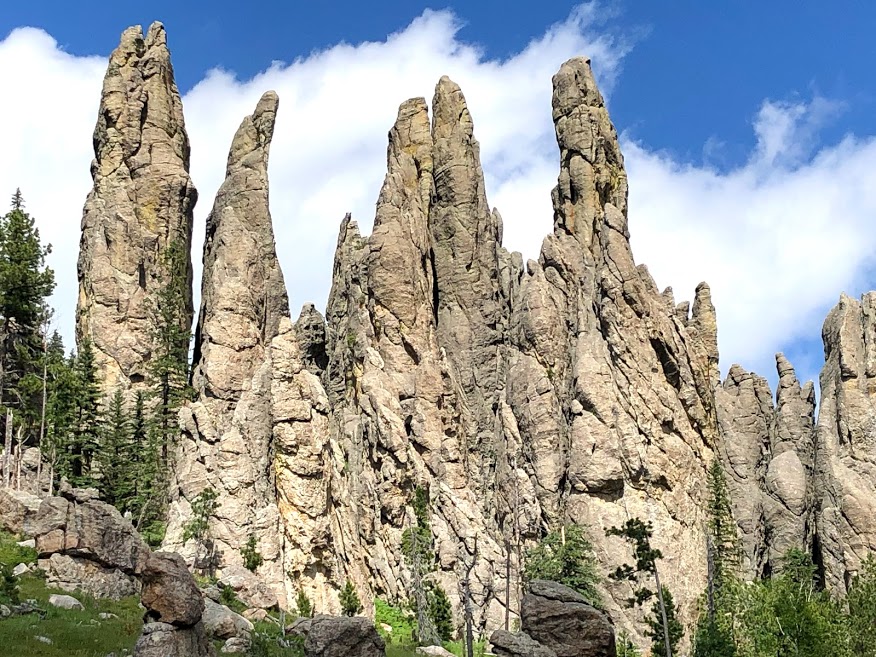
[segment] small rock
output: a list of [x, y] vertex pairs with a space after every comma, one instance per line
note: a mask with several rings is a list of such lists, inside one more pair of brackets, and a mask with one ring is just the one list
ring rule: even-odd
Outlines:
[[223, 605], [217, 604], [207, 598], [205, 602], [205, 608], [202, 618], [203, 624], [207, 635], [215, 639], [227, 639], [246, 636], [253, 630], [252, 624], [246, 619]]
[[385, 633], [390, 634], [394, 631], [392, 626], [385, 623], [381, 623], [380, 626], [381, 628]]
[[18, 577], [26, 573], [30, 570], [30, 566], [25, 563], [20, 563], [13, 568], [12, 572], [13, 576]]
[[11, 612], [10, 608], [4, 605], [0, 605], [0, 618], [6, 618], [10, 616], [12, 612]]
[[255, 608], [253, 609], [248, 609], [243, 612], [243, 617], [252, 622], [261, 621], [265, 620], [269, 616], [266, 610], [259, 608]]
[[74, 609], [81, 610], [85, 607], [75, 598], [69, 595], [51, 594], [48, 600], [49, 604], [56, 607], [66, 609]]
[[250, 639], [243, 637], [232, 637], [225, 642], [220, 651], [222, 653], [244, 653], [248, 652], [251, 645]]
[[38, 635], [34, 637], [37, 641], [50, 645], [54, 642], [53, 641], [47, 637], [39, 635]]
[[36, 540], [32, 538], [30, 539], [24, 540], [17, 543], [17, 545], [21, 547], [35, 549], [36, 545]]
[[107, 612], [100, 612], [98, 615], [99, 618], [103, 620], [116, 619], [119, 617], [116, 614]]
[[416, 654], [420, 655], [424, 655], [428, 657], [455, 657], [451, 652], [440, 646], [421, 646], [416, 649]]

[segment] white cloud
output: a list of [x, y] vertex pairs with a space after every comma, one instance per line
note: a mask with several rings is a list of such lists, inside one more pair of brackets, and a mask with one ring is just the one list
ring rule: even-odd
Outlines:
[[[385, 164], [386, 136], [401, 101], [419, 95], [431, 99], [434, 83], [445, 73], [459, 83], [467, 95], [481, 149], [489, 199], [504, 215], [506, 246], [533, 258], [551, 225], [550, 190], [556, 179], [558, 159], [550, 115], [550, 77], [567, 57], [583, 54], [591, 56], [604, 92], [616, 85], [627, 43], [611, 36], [597, 20], [597, 7], [587, 4], [510, 58], [492, 61], [476, 46], [457, 39], [458, 24], [452, 13], [427, 11], [406, 28], [381, 42], [335, 45], [288, 64], [278, 63], [250, 80], [238, 80], [233, 73], [213, 70], [183, 98], [192, 147], [192, 174], [201, 197], [196, 214], [196, 244], [221, 179], [230, 140], [242, 117], [251, 112], [262, 91], [275, 88], [281, 98], [280, 112], [271, 157], [271, 200], [280, 257], [294, 308], [309, 299], [323, 306], [329, 289], [332, 253], [340, 220], [347, 210], [369, 231]], [[711, 282], [718, 310], [724, 369], [734, 360], [765, 372], [773, 351], [802, 336], [818, 336], [824, 308], [844, 289], [857, 285], [876, 243], [876, 233], [865, 230], [876, 206], [876, 143], [852, 139], [817, 150], [817, 126], [839, 108], [818, 98], [810, 103], [764, 103], [754, 124], [757, 144], [748, 163], [729, 172], [679, 162], [629, 138], [624, 144], [631, 181], [631, 229], [638, 261], [647, 263], [660, 285], [673, 285], [679, 299], [690, 296], [699, 279]], [[60, 281], [55, 298], [59, 324], [70, 342], [76, 294], [75, 264], [82, 204], [90, 186], [91, 139], [106, 57], [83, 58], [66, 55], [46, 33], [25, 27], [0, 42], [0, 86], [15, 90], [14, 101], [0, 105], [0, 193], [21, 187], [44, 236], [56, 246], [51, 260]]]
[[[723, 371], [736, 361], [775, 380], [773, 352], [794, 347], [797, 341], [818, 341], [826, 310], [837, 301], [841, 290], [857, 294], [866, 283], [866, 273], [876, 257], [876, 233], [871, 229], [876, 215], [876, 139], [845, 138], [841, 143], [818, 148], [817, 128], [838, 111], [840, 105], [817, 97], [810, 103], [763, 103], [753, 125], [758, 142], [748, 162], [728, 172], [678, 162], [669, 155], [649, 151], [646, 145], [626, 138], [623, 143], [630, 180], [630, 211], [633, 248], [639, 262], [646, 262], [659, 285], [673, 285], [678, 300], [690, 296], [694, 286], [703, 279], [710, 283], [717, 311]], [[799, 365], [801, 377], [814, 377], [821, 363], [820, 352]]]

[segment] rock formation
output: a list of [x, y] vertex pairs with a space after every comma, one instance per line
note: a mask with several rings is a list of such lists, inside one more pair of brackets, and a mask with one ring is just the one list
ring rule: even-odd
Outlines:
[[76, 322], [77, 343], [91, 339], [106, 391], [112, 392], [119, 385], [125, 388], [142, 383], [147, 375], [152, 346], [150, 318], [156, 307], [156, 292], [166, 275], [163, 253], [175, 241], [186, 255], [183, 274], [188, 282], [188, 313], [179, 320], [187, 330], [191, 325], [191, 264], [188, 257], [191, 248], [192, 214], [197, 195], [189, 176], [189, 143], [184, 124], [181, 101], [174, 79], [163, 25], [154, 22], [144, 37], [139, 26], [126, 29], [116, 50], [112, 53], [104, 82], [94, 140], [95, 159], [92, 164], [93, 187], [85, 203], [78, 265], [79, 287]]
[[859, 301], [843, 295], [827, 317], [823, 329], [826, 362], [821, 374], [821, 403], [816, 430], [815, 465], [815, 498], [813, 508], [815, 515], [815, 554], [828, 587], [842, 594], [864, 559], [876, 549], [876, 411], [873, 394], [876, 389], [876, 293], [868, 292]]
[[385, 644], [371, 621], [363, 617], [340, 617], [324, 615], [318, 615], [312, 618], [300, 619], [286, 630], [292, 635], [303, 639], [303, 648], [305, 657], [385, 657]]
[[216, 653], [206, 633], [202, 619], [205, 608], [204, 598], [181, 556], [172, 553], [156, 552], [149, 555], [140, 574], [143, 585], [141, 601], [146, 610], [143, 631], [134, 648], [134, 657], [213, 657]]
[[495, 631], [490, 638], [495, 654], [502, 657], [616, 657], [614, 626], [607, 614], [594, 608], [579, 594], [565, 586], [554, 582], [534, 580], [528, 584], [521, 606], [521, 632], [515, 634], [502, 630]]
[[183, 520], [189, 516], [192, 500], [208, 486], [217, 491], [219, 508], [213, 534], [218, 553], [225, 564], [240, 563], [240, 549], [251, 535], [259, 539], [258, 549], [265, 560], [261, 573], [271, 582], [283, 581], [280, 559], [281, 542], [273, 470], [271, 341], [280, 333], [283, 320], [288, 321], [288, 305], [285, 286], [276, 255], [268, 201], [268, 156], [279, 100], [272, 91], [262, 97], [252, 115], [245, 118], [233, 139], [224, 180], [207, 221], [200, 311], [196, 330], [192, 384], [197, 398], [182, 414], [183, 434], [176, 457], [174, 495], [166, 545], [185, 551], [194, 549], [194, 544], [184, 545], [181, 539]]
[[[616, 134], [586, 58], [567, 61], [553, 78], [552, 110], [560, 156], [558, 182], [552, 193], [553, 225], [534, 261], [502, 248], [502, 217], [488, 205], [474, 124], [461, 89], [446, 77], [438, 81], [430, 110], [422, 97], [403, 102], [389, 135], [386, 176], [378, 198], [373, 233], [364, 237], [349, 214], [341, 223], [325, 317], [310, 303], [293, 323], [276, 251], [269, 207], [267, 164], [279, 100], [269, 91], [233, 137], [224, 181], [208, 218], [192, 380], [196, 398], [180, 411], [182, 434], [175, 448], [167, 545], [193, 560], [195, 545], [181, 541], [193, 500], [208, 487], [217, 491], [219, 508], [209, 522], [220, 577], [261, 606], [286, 605], [303, 589], [322, 613], [338, 611], [337, 588], [350, 580], [370, 611], [375, 595], [394, 601], [410, 596], [414, 574], [400, 547], [405, 530], [427, 521], [437, 557], [429, 577], [442, 586], [459, 612], [462, 573], [470, 572], [476, 631], [495, 628], [505, 617], [506, 588], [514, 616], [521, 600], [522, 552], [548, 530], [572, 521], [586, 526], [604, 572], [630, 560], [627, 545], [604, 531], [635, 516], [653, 524], [662, 577], [680, 605], [682, 621], [691, 621], [706, 580], [707, 470], [716, 457], [724, 465], [749, 577], [770, 574], [792, 546], [812, 551], [827, 585], [840, 592], [876, 543], [872, 384], [876, 374], [876, 292], [858, 302], [844, 296], [825, 322], [821, 410], [816, 426], [813, 384], [801, 385], [785, 356], [777, 355], [779, 385], [774, 398], [765, 380], [734, 365], [719, 381], [716, 314], [707, 284], [697, 286], [692, 303], [675, 301], [671, 288], [662, 291], [630, 252], [625, 169]], [[94, 188], [86, 204], [80, 261], [79, 338], [94, 339], [108, 386], [142, 382], [151, 352], [147, 309], [161, 274], [160, 252], [174, 240], [188, 247], [195, 194], [188, 177], [188, 146], [161, 25], [155, 24], [144, 40], [137, 29], [127, 30], [107, 72], [95, 142]], [[606, 608], [638, 640], [642, 612], [624, 609], [628, 587], [608, 580], [603, 591]], [[535, 633], [529, 639], [500, 635], [497, 647], [509, 653], [572, 654]], [[252, 535], [263, 558], [256, 583], [242, 570], [240, 549]], [[189, 641], [161, 619], [143, 637], [144, 648], [164, 639]], [[425, 493], [428, 518], [417, 518], [413, 499]], [[21, 499], [0, 498], [24, 518]]]

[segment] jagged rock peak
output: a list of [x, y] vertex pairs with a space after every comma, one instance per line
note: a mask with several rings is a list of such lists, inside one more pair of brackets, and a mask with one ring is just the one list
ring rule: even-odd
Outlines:
[[557, 139], [561, 152], [561, 171], [558, 184], [554, 191], [555, 230], [564, 230], [573, 234], [586, 246], [590, 246], [596, 236], [600, 233], [604, 207], [610, 203], [618, 212], [606, 216], [606, 221], [621, 233], [626, 234], [627, 180], [616, 132], [592, 73], [589, 58], [574, 58], [563, 64], [553, 79], [553, 117]]
[[821, 400], [816, 429], [815, 476], [817, 498], [815, 502], [817, 542], [814, 556], [823, 566], [826, 585], [838, 593], [842, 594], [868, 554], [876, 549], [876, 497], [873, 492], [876, 485], [876, 443], [873, 430], [876, 414], [873, 392], [876, 388], [876, 292], [868, 292], [858, 300], [842, 294], [838, 303], [827, 316], [822, 331], [825, 354], [825, 364], [820, 376]]
[[273, 476], [273, 380], [272, 343], [282, 331], [291, 331], [286, 287], [276, 253], [269, 203], [268, 158], [278, 107], [277, 94], [266, 92], [251, 115], [244, 118], [233, 139], [229, 153], [227, 171], [207, 221], [201, 303], [195, 340], [192, 380], [197, 399], [180, 410], [182, 435], [177, 446], [166, 546], [190, 557], [182, 537], [184, 524], [191, 515], [191, 503], [206, 486], [215, 489], [222, 519], [215, 529], [216, 546], [225, 567], [240, 565], [240, 549], [251, 535], [255, 535], [264, 561], [259, 573], [274, 586], [282, 582], [281, 548], [282, 542]]
[[105, 77], [94, 136], [93, 187], [85, 203], [78, 266], [79, 288], [76, 323], [77, 342], [92, 340], [106, 390], [138, 384], [145, 378], [152, 349], [148, 307], [166, 275], [163, 257], [168, 246], [177, 242], [183, 254], [182, 275], [187, 281], [186, 310], [180, 320], [181, 327], [190, 328], [192, 318], [190, 253], [193, 209], [198, 196], [189, 176], [189, 141], [186, 133], [180, 96], [174, 78], [163, 25], [154, 23], [144, 39], [140, 26], [127, 29], [111, 56]]
[[286, 287], [276, 254], [274, 235], [269, 207], [268, 160], [279, 101], [276, 93], [269, 91], [262, 96], [253, 114], [244, 118], [234, 137], [229, 153], [225, 180], [219, 190], [207, 221], [202, 284], [202, 299], [196, 334], [193, 380], [194, 389], [229, 399], [237, 398], [247, 384], [271, 339], [277, 335], [280, 319], [289, 315]]

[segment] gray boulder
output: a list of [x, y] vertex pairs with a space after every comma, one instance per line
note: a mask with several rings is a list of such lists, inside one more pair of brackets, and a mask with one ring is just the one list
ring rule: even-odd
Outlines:
[[305, 657], [385, 657], [385, 643], [369, 619], [362, 617], [340, 617], [325, 615], [318, 615], [309, 619], [299, 619], [289, 629], [290, 633], [304, 638]]
[[48, 601], [50, 605], [59, 608], [71, 610], [73, 609], [80, 610], [85, 609], [81, 602], [72, 596], [59, 594], [53, 594], [49, 596]]
[[200, 622], [205, 608], [205, 602], [195, 581], [181, 556], [175, 553], [156, 552], [151, 554], [141, 575], [142, 588], [141, 601], [147, 610], [147, 617], [154, 621], [184, 627], [191, 627]]
[[503, 630], [496, 630], [490, 638], [494, 654], [498, 657], [557, 657], [553, 650], [532, 639], [529, 635], [523, 632], [513, 633]]
[[201, 623], [188, 628], [180, 628], [166, 623], [152, 622], [144, 626], [143, 631], [134, 648], [134, 657], [215, 657], [215, 651]]
[[22, 533], [28, 521], [36, 515], [42, 499], [32, 494], [24, 491], [19, 491], [7, 488], [0, 488], [0, 529], [16, 534]]
[[549, 648], [559, 657], [616, 657], [614, 626], [609, 616], [591, 605], [579, 594], [566, 586], [551, 581], [535, 580], [530, 583], [522, 601], [521, 614], [521, 628], [533, 640]]
[[202, 619], [207, 634], [214, 639], [229, 639], [235, 637], [248, 637], [253, 628], [252, 623], [226, 606], [219, 604], [209, 599], [205, 599], [205, 607]]

